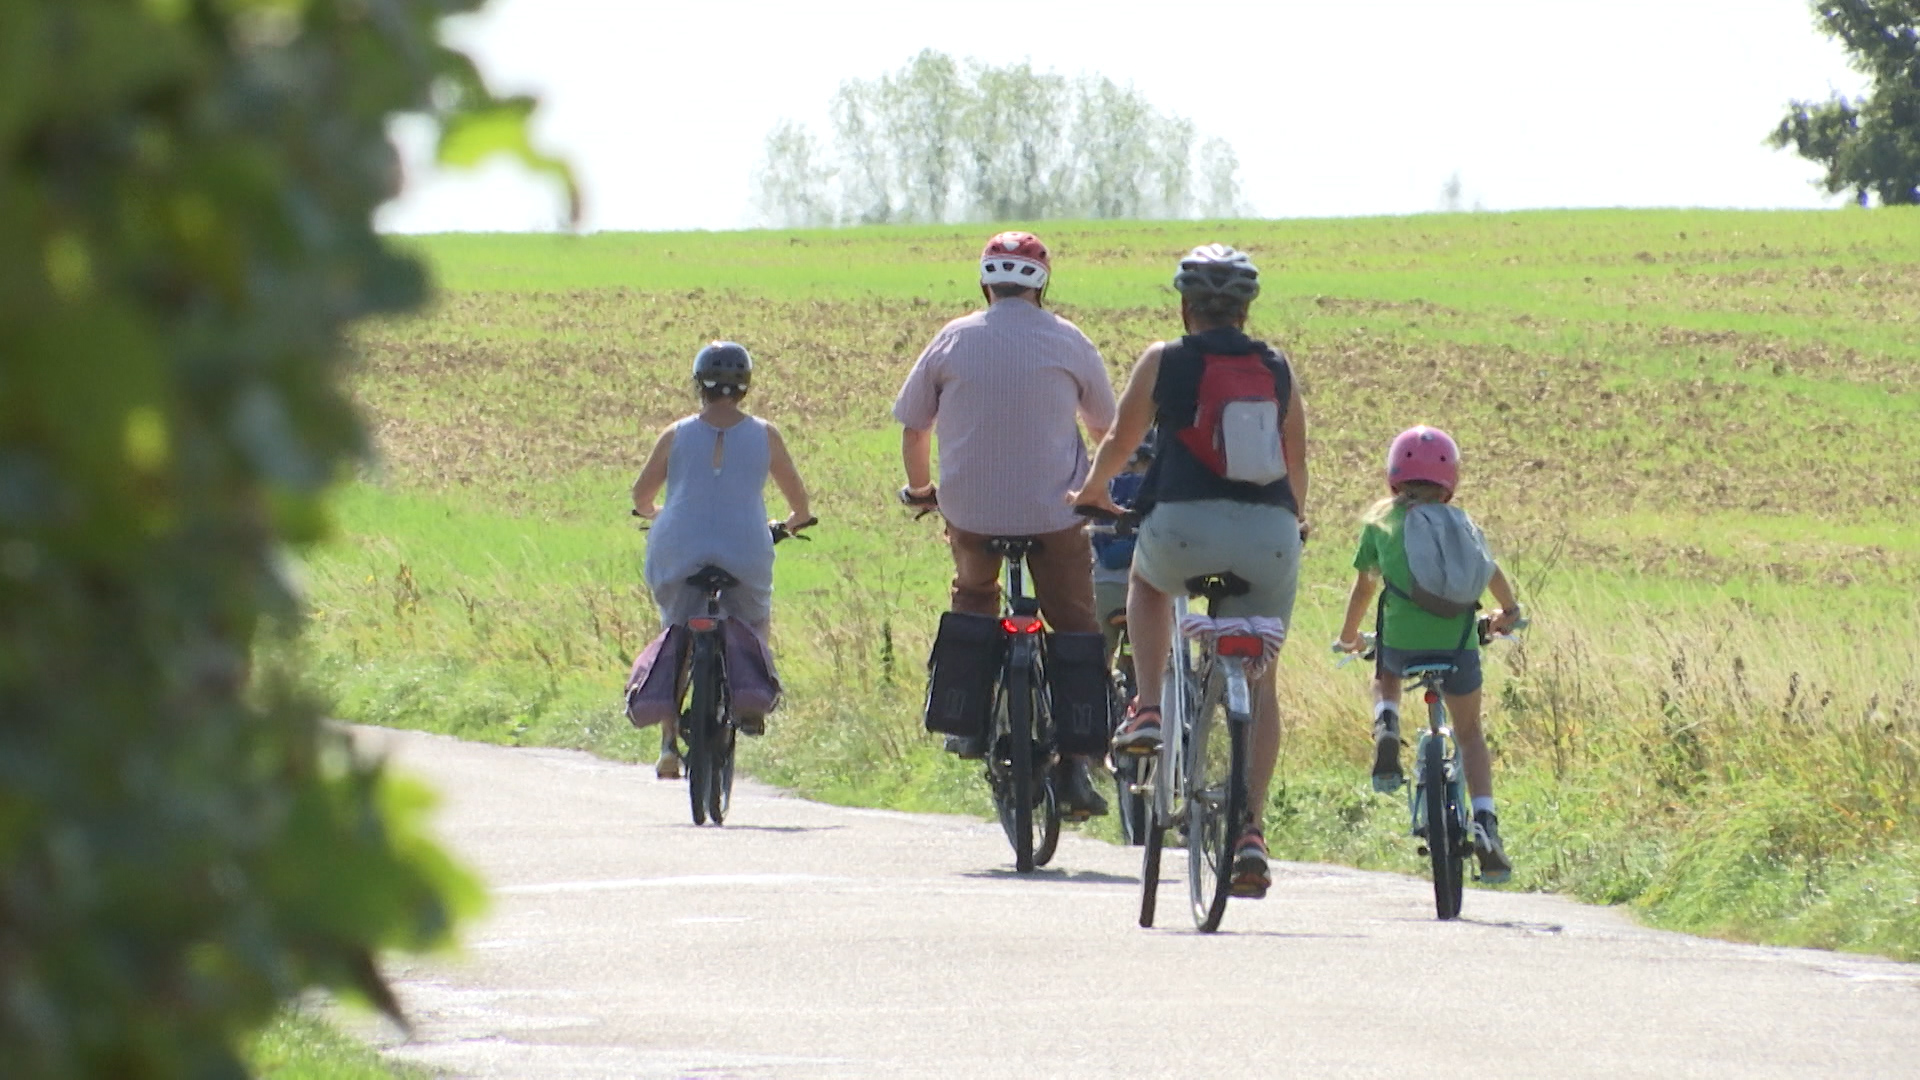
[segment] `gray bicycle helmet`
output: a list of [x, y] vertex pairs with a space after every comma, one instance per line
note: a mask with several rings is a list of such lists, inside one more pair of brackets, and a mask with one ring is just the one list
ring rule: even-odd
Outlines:
[[714, 390], [724, 387], [732, 388], [736, 396], [747, 389], [751, 383], [752, 361], [747, 349], [737, 343], [726, 341], [714, 341], [702, 348], [696, 356], [693, 365], [693, 379], [705, 389]]
[[1212, 243], [1195, 248], [1181, 260], [1173, 282], [1175, 289], [1183, 295], [1221, 295], [1244, 301], [1252, 301], [1260, 293], [1259, 272], [1247, 255], [1227, 245]]

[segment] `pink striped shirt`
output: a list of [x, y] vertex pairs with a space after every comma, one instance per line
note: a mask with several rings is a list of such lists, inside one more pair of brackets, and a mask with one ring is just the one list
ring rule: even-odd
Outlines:
[[1089, 461], [1076, 420], [1099, 432], [1111, 427], [1116, 416], [1113, 388], [1096, 346], [1072, 323], [1019, 298], [1008, 298], [948, 323], [925, 348], [898, 394], [893, 411], [895, 419], [912, 430], [934, 429], [938, 441], [940, 509], [961, 530], [989, 535], [1027, 535], [1063, 530], [1080, 522], [1064, 499], [1085, 477]]

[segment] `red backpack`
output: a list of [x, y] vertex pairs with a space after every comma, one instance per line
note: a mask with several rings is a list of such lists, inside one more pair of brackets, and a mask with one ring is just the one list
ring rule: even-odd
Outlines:
[[1259, 354], [1229, 356], [1204, 354], [1193, 425], [1175, 433], [1180, 442], [1207, 468], [1226, 479], [1264, 485], [1283, 479], [1287, 473], [1280, 437], [1283, 403], [1278, 399], [1274, 374]]

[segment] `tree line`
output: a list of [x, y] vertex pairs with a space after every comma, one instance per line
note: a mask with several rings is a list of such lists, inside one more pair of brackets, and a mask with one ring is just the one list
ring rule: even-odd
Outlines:
[[1157, 110], [1137, 89], [1094, 74], [1068, 77], [1020, 63], [998, 67], [954, 58], [929, 48], [891, 74], [843, 83], [830, 102], [831, 137], [823, 139], [803, 124], [784, 119], [770, 131], [754, 182], [754, 207], [766, 224], [791, 227], [982, 220], [1236, 216], [1248, 213], [1239, 188], [1237, 156], [1225, 139], [1201, 136], [1192, 121]]
[[1795, 101], [1769, 138], [1774, 147], [1795, 149], [1800, 155], [1827, 167], [1822, 183], [1829, 193], [1849, 192], [1863, 206], [1875, 197], [1883, 205], [1920, 204], [1920, 0], [1817, 0], [1811, 5], [1820, 28], [1847, 48], [1852, 66], [1872, 79], [1868, 93], [1853, 99], [1834, 93], [1825, 102]]

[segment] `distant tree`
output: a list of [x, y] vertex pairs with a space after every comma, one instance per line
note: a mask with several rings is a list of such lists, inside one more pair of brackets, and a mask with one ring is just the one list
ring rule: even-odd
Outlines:
[[1250, 211], [1243, 200], [1238, 177], [1238, 158], [1230, 143], [1217, 137], [1210, 137], [1202, 143], [1199, 153], [1199, 217], [1246, 217]]
[[1100, 218], [1183, 216], [1199, 205], [1238, 208], [1237, 159], [1223, 141], [1203, 145], [1199, 170], [1208, 189], [1196, 201], [1195, 128], [1189, 120], [1161, 113], [1137, 90], [1091, 74], [1071, 80], [1021, 64], [995, 67], [972, 62], [962, 66], [943, 53], [926, 49], [893, 74], [842, 84], [829, 104], [834, 146], [825, 156], [804, 129], [786, 120], [773, 129], [755, 183], [755, 206], [764, 220], [774, 224], [811, 225], [826, 217], [847, 223], [938, 222], [964, 217], [1012, 220], [1086, 216]]
[[1457, 170], [1443, 183], [1440, 198], [1440, 208], [1447, 212], [1458, 212], [1465, 206], [1463, 181], [1460, 174]]
[[1769, 140], [1776, 148], [1794, 147], [1800, 155], [1827, 167], [1823, 185], [1831, 193], [1850, 191], [1863, 206], [1874, 196], [1884, 205], [1920, 204], [1920, 28], [1920, 0], [1819, 0], [1812, 5], [1821, 30], [1843, 42], [1854, 68], [1871, 77], [1872, 87], [1865, 96], [1851, 99], [1835, 94], [1824, 102], [1794, 101]]
[[767, 220], [782, 220], [795, 227], [818, 227], [833, 225], [836, 212], [826, 195], [835, 173], [825, 162], [818, 140], [803, 126], [791, 121], [781, 121], [768, 135], [765, 146], [765, 165], [754, 181], [756, 209]]

